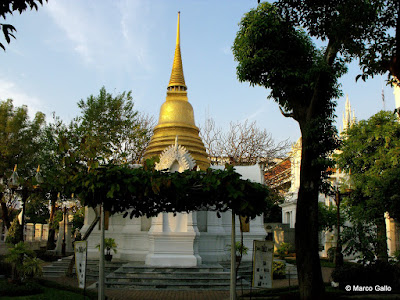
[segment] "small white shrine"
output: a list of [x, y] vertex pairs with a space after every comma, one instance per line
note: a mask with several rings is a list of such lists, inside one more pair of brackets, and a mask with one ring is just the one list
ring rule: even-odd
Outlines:
[[[149, 218], [143, 217], [130, 219], [129, 217], [123, 218], [121, 213], [109, 218], [109, 227], [105, 232], [106, 237], [113, 237], [118, 245], [118, 252], [114, 257], [124, 260], [145, 262], [146, 265], [155, 266], [189, 267], [199, 265], [203, 263], [215, 263], [230, 260], [228, 246], [230, 245], [231, 225], [231, 212], [222, 213], [219, 219], [215, 211], [197, 211], [189, 213], [179, 213], [175, 216], [171, 213], [160, 213], [157, 217]], [[160, 162], [155, 166], [159, 170], [167, 170], [171, 172], [182, 172], [196, 167], [195, 161], [185, 147], [178, 144], [177, 138], [176, 143], [167, 148], [160, 156]], [[253, 240], [265, 240], [266, 234], [263, 223], [263, 216], [250, 220], [249, 232], [244, 232], [244, 243], [249, 249], [248, 255], [244, 256], [243, 260], [251, 260], [252, 254]], [[241, 166], [235, 167], [235, 171], [241, 174], [243, 179], [249, 179], [255, 182], [263, 183], [263, 177], [262, 166], [257, 164], [252, 166]], [[96, 259], [99, 255], [96, 246], [99, 242], [100, 236], [100, 231], [98, 227], [89, 236], [88, 256]], [[85, 213], [85, 222], [81, 232], [85, 233], [97, 214], [93, 209], [87, 207]], [[240, 238], [239, 218], [236, 219], [236, 239]], [[217, 170], [224, 167], [212, 167]]]

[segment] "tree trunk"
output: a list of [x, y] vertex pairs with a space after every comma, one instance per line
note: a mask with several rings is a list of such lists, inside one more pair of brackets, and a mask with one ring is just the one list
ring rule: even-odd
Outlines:
[[[8, 209], [6, 204], [2, 199], [1, 201], [2, 217], [4, 223], [8, 231], [9, 227], [10, 229], [11, 223], [8, 214]], [[0, 198], [1, 200], [3, 195], [0, 195], [2, 197]]]
[[386, 262], [388, 262], [388, 257], [387, 238], [386, 225], [385, 218], [383, 215], [382, 217], [378, 218], [376, 223], [377, 229], [377, 254], [378, 260]]
[[49, 231], [47, 243], [46, 248], [47, 250], [51, 250], [55, 248], [55, 230], [52, 226], [52, 224], [54, 220], [55, 211], [56, 207], [55, 208], [56, 202], [56, 194], [54, 198], [52, 194], [51, 196], [51, 207], [49, 221]]
[[303, 135], [302, 142], [302, 151], [300, 175], [300, 186], [298, 195], [296, 215], [295, 234], [296, 255], [299, 285], [300, 299], [323, 299], [324, 288], [318, 250], [318, 196], [319, 180], [321, 173], [313, 162], [316, 158], [316, 154], [312, 149], [312, 145], [309, 136], [308, 138]]

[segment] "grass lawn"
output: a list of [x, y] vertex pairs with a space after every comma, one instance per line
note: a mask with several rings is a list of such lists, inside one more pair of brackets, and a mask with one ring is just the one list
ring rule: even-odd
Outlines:
[[49, 299], [62, 300], [84, 300], [97, 299], [97, 294], [92, 291], [86, 291], [86, 297], [83, 296], [83, 290], [77, 288], [66, 286], [61, 285], [54, 282], [49, 281], [41, 279], [36, 281], [25, 284], [19, 285], [15, 285], [10, 283], [5, 279], [0, 279], [0, 300], [45, 300]]

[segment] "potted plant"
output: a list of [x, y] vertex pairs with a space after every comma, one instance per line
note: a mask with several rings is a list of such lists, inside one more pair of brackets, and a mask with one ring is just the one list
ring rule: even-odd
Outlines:
[[[247, 254], [248, 252], [248, 247], [247, 247], [239, 241], [238, 240], [235, 244], [235, 249], [236, 261], [239, 262], [241, 261], [242, 256]], [[228, 251], [232, 250], [231, 249], [231, 245], [227, 245], [228, 247]]]
[[[117, 253], [117, 245], [114, 239], [112, 238], [105, 238], [104, 241], [104, 246], [106, 250], [105, 256], [105, 260], [107, 261], [111, 261], [112, 260], [112, 256], [111, 251], [112, 250], [115, 252], [113, 253]], [[100, 252], [100, 244], [99, 244], [95, 247], [98, 248]]]

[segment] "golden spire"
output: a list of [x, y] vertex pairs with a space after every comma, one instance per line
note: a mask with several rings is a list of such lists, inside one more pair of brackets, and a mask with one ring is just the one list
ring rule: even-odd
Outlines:
[[144, 155], [145, 159], [160, 155], [166, 148], [176, 143], [179, 135], [179, 144], [185, 147], [196, 161], [197, 166], [204, 170], [209, 167], [209, 162], [204, 145], [199, 135], [199, 128], [195, 125], [193, 107], [188, 101], [187, 92], [187, 88], [184, 80], [180, 47], [180, 14], [178, 11], [178, 18], [176, 44], [175, 55], [173, 63], [170, 81], [167, 90], [166, 101], [161, 105], [158, 124], [153, 131], [153, 135]]
[[187, 88], [185, 84], [184, 76], [183, 71], [181, 54], [180, 45], [180, 12], [178, 12], [177, 30], [176, 43], [175, 53], [173, 63], [171, 74], [170, 81], [169, 80], [168, 90], [171, 90], [176, 87], [180, 90], [186, 90]]

